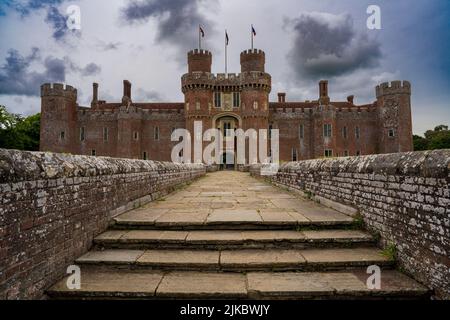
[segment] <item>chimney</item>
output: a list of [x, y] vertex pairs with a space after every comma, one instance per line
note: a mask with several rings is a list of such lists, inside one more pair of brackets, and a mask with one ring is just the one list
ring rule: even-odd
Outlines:
[[354, 95], [351, 95], [347, 97], [347, 101], [351, 104], [353, 105], [354, 103]]
[[97, 102], [98, 100], [98, 87], [99, 87], [98, 83], [93, 83], [93, 102]]
[[328, 81], [326, 80], [321, 80], [319, 83], [319, 102], [322, 104], [327, 104], [331, 101], [330, 100], [328, 96]]
[[123, 83], [124, 92], [123, 96], [126, 97], [128, 97], [131, 101], [131, 82], [127, 80], [124, 80]]
[[131, 97], [131, 82], [127, 80], [124, 80], [123, 83], [123, 94], [122, 103], [123, 105], [127, 105], [132, 102]]
[[278, 102], [281, 103], [285, 103], [286, 93], [280, 93], [282, 92], [278, 93]]

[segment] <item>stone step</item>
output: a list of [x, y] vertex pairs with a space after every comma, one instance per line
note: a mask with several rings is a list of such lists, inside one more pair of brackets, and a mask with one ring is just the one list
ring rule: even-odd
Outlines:
[[381, 251], [375, 248], [354, 248], [350, 249], [307, 249], [303, 250], [289, 249], [253, 249], [231, 250], [137, 250], [115, 249], [96, 251], [91, 251], [76, 260], [76, 264], [89, 266], [102, 269], [114, 267], [132, 269], [184, 270], [197, 270], [201, 271], [210, 270], [232, 271], [267, 270], [283, 270], [312, 271], [349, 269], [374, 265], [389, 267], [393, 266], [394, 262], [382, 255]]
[[365, 232], [357, 230], [306, 230], [300, 231], [278, 230], [226, 230], [178, 231], [156, 230], [110, 230], [96, 237], [94, 241], [97, 247], [102, 248], [149, 249], [214, 249], [273, 248], [294, 248], [323, 247], [351, 247], [375, 244], [372, 236]]
[[307, 272], [303, 273], [287, 272], [262, 272], [240, 273], [189, 272], [133, 271], [119, 270], [107, 272], [81, 269], [81, 288], [77, 290], [71, 290], [67, 288], [67, 277], [61, 280], [46, 292], [52, 298], [66, 299], [70, 298], [77, 299], [184, 299], [225, 299], [229, 298], [240, 299], [424, 299], [429, 297], [429, 291], [417, 282], [394, 270], [382, 270], [381, 277], [381, 289], [368, 290], [366, 283], [368, 276], [364, 269], [341, 272]]
[[[352, 225], [355, 220], [351, 217], [320, 205], [308, 202], [299, 201], [291, 203], [293, 208], [272, 208], [260, 209], [236, 208], [226, 209], [196, 208], [191, 205], [183, 208], [181, 202], [179, 207], [173, 209], [148, 206], [130, 211], [114, 218], [114, 228], [119, 229], [173, 229], [177, 230], [214, 229], [292, 229], [300, 227], [310, 227], [312, 226], [326, 228], [332, 226], [335, 228]], [[283, 199], [280, 206], [286, 201], [295, 201], [288, 199]], [[169, 202], [168, 208], [175, 205]], [[299, 209], [294, 209], [297, 205]]]

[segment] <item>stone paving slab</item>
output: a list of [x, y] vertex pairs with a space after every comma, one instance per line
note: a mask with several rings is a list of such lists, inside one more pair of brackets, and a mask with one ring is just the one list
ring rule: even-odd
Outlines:
[[156, 271], [143, 273], [123, 272], [113, 271], [109, 272], [87, 271], [82, 270], [82, 280], [80, 289], [70, 290], [67, 287], [67, 278], [62, 279], [47, 292], [51, 296], [56, 296], [64, 294], [64, 296], [99, 297], [130, 297], [135, 298], [139, 297], [151, 298], [155, 296], [156, 290], [163, 277], [163, 273]]
[[[343, 296], [353, 298], [364, 298], [382, 296], [399, 296], [403, 297], [422, 296], [426, 296], [428, 292], [426, 288], [419, 284], [415, 281], [394, 270], [382, 270], [382, 285], [380, 290], [368, 290], [366, 283], [368, 275], [362, 270], [349, 272], [297, 273], [282, 272], [284, 273], [247, 273], [249, 296], [253, 298], [288, 298], [286, 297], [295, 298], [335, 298], [338, 296]], [[392, 279], [397, 279], [396, 283], [389, 281]]]
[[373, 237], [368, 233], [363, 231], [357, 230], [316, 230], [312, 231], [300, 231], [308, 241], [321, 242], [340, 242], [359, 241], [357, 240], [364, 241], [373, 241]]
[[257, 212], [256, 210], [236, 210], [220, 209], [216, 209], [210, 214], [206, 220], [206, 223], [210, 224], [227, 222], [225, 223], [249, 223], [262, 222], [261, 216]]
[[120, 238], [120, 242], [143, 243], [147, 242], [152, 243], [156, 242], [161, 243], [175, 243], [184, 242], [189, 232], [183, 231], [175, 231], [153, 230], [133, 230], [128, 232]]
[[236, 268], [271, 268], [296, 267], [300, 267], [300, 265], [305, 263], [305, 260], [299, 252], [295, 250], [284, 250], [277, 249], [273, 250], [225, 250], [221, 252], [220, 259], [220, 264], [223, 269]]
[[163, 215], [156, 219], [155, 224], [157, 226], [171, 226], [175, 225], [180, 226], [186, 225], [187, 226], [194, 224], [204, 224], [209, 213], [205, 212], [197, 212], [177, 212], [176, 213], [170, 212]]
[[186, 298], [190, 299], [207, 298], [213, 298], [217, 299], [224, 298], [243, 298], [247, 297], [246, 281], [246, 277], [244, 274], [234, 273], [208, 273], [204, 272], [200, 273], [196, 272], [173, 272], [166, 275], [162, 280], [157, 289], [156, 295], [159, 297], [174, 298]]
[[145, 252], [141, 250], [134, 250], [116, 249], [114, 250], [90, 251], [81, 257], [76, 260], [77, 263], [94, 264], [132, 264]]
[[340, 249], [332, 248], [334, 249], [308, 249], [299, 251], [306, 260], [308, 264], [321, 265], [319, 264], [334, 265], [338, 265], [343, 263], [347, 263], [352, 265], [361, 264], [359, 265], [376, 264], [389, 264], [391, 261], [386, 257], [382, 255], [380, 250], [376, 248], [362, 248]]
[[137, 261], [138, 265], [165, 267], [175, 267], [190, 268], [195, 267], [210, 268], [212, 267], [217, 269], [219, 266], [219, 261], [220, 251], [208, 250], [202, 251], [204, 250], [147, 250]]

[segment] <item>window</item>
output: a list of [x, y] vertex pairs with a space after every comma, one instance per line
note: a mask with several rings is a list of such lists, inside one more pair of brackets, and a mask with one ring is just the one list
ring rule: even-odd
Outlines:
[[65, 131], [61, 131], [60, 134], [60, 140], [65, 140]]
[[358, 150], [357, 152], [356, 150], [356, 156], [360, 156], [361, 154], [362, 153]]
[[293, 148], [292, 149], [292, 161], [297, 161], [297, 149]]
[[345, 125], [342, 129], [342, 137], [345, 139], [347, 139], [348, 135], [348, 131], [346, 126]]
[[349, 156], [349, 154], [348, 150], [345, 150], [344, 152], [344, 156], [347, 157]]
[[85, 129], [86, 128], [82, 127], [80, 129], [80, 141], [85, 141]]
[[324, 124], [324, 137], [331, 137], [332, 135], [332, 125], [330, 124]]
[[304, 138], [304, 125], [302, 124], [300, 124], [299, 129], [299, 138], [302, 139]]
[[133, 139], [137, 141], [138, 139], [139, 141], [139, 133], [136, 131], [134, 131], [133, 135]]
[[214, 95], [214, 99], [215, 107], [217, 108], [221, 108], [221, 93], [219, 92], [215, 92]]
[[109, 139], [109, 128], [105, 127], [103, 129], [103, 138], [104, 142], [107, 142]]
[[233, 107], [236, 108], [240, 107], [240, 93], [238, 92], [233, 92]]
[[231, 133], [227, 131], [230, 130], [231, 130], [231, 124], [230, 122], [227, 122], [223, 123], [223, 135], [226, 136], [230, 136], [231, 134]]
[[393, 129], [389, 129], [388, 134], [389, 137], [395, 137], [395, 130]]
[[96, 156], [96, 151], [97, 150], [93, 149], [91, 151], [91, 156]]
[[360, 137], [360, 127], [358, 126], [356, 127], [355, 128], [355, 135], [356, 139], [359, 139]]
[[257, 110], [258, 108], [258, 102], [256, 101], [254, 101], [253, 105], [253, 109]]
[[143, 160], [148, 160], [148, 156], [146, 151], [144, 151], [143, 154]]
[[154, 130], [154, 140], [159, 140], [160, 136], [159, 131], [159, 127], [155, 127]]
[[324, 156], [328, 158], [331, 157], [333, 157], [333, 150], [329, 149], [326, 149], [324, 152]]
[[200, 102], [198, 101], [196, 101], [196, 110], [200, 110], [201, 108]]

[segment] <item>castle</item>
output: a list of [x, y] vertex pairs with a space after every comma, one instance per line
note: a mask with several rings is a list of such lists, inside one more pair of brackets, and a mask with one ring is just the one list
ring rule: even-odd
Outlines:
[[240, 54], [241, 74], [211, 74], [212, 54], [206, 50], [193, 50], [188, 53], [188, 72], [181, 77], [181, 88], [185, 98], [184, 103], [141, 103], [132, 101], [131, 84], [127, 79], [123, 83], [123, 97], [121, 102], [111, 103], [99, 99], [98, 84], [93, 83], [93, 97], [90, 108], [77, 105], [77, 90], [69, 85], [55, 84], [44, 84], [41, 88], [41, 128], [40, 147], [42, 151], [48, 151], [87, 155], [146, 159], [170, 161], [172, 148], [177, 142], [171, 142], [171, 133], [178, 128], [185, 128], [193, 132], [194, 121], [202, 121], [203, 129], [218, 128], [223, 132], [227, 129], [279, 129], [280, 146], [279, 153], [281, 161], [293, 161], [324, 157], [350, 156], [411, 151], [413, 147], [412, 140], [412, 126], [410, 101], [411, 91], [410, 82], [395, 81], [376, 86], [376, 102], [364, 105], [355, 105], [353, 95], [342, 102], [332, 102], [328, 94], [328, 81], [319, 81], [319, 95], [316, 100], [300, 102], [287, 102], [285, 93], [278, 93], [278, 102], [268, 102], [271, 89], [271, 76], [265, 72], [265, 52], [255, 49], [244, 51]]

